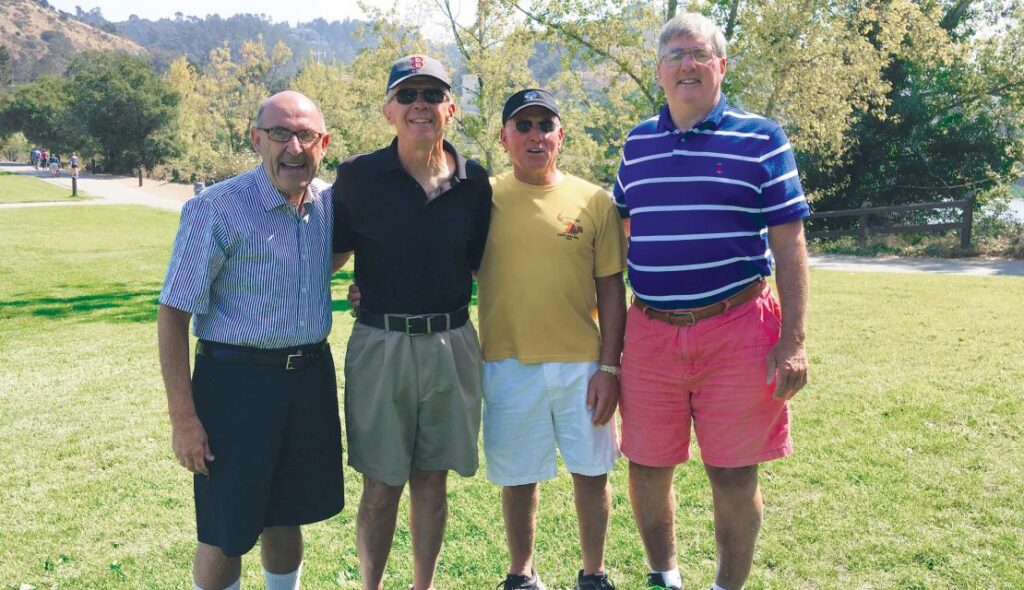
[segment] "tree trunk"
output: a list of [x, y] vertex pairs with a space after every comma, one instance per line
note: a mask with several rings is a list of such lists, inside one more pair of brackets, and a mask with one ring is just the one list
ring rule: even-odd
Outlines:
[[676, 16], [678, 0], [669, 0], [667, 4], [666, 13], [666, 22]]

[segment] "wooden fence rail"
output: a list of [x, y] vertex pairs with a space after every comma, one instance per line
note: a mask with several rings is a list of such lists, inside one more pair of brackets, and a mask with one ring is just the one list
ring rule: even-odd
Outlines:
[[[808, 239], [857, 236], [859, 245], [863, 247], [867, 245], [868, 237], [872, 234], [889, 234], [931, 232], [940, 232], [952, 229], [959, 230], [962, 248], [969, 248], [972, 240], [973, 210], [976, 196], [974, 192], [969, 192], [963, 200], [914, 204], [886, 207], [873, 207], [867, 202], [859, 209], [828, 211], [810, 214], [808, 221], [827, 218], [858, 217], [858, 222], [855, 228], [839, 230], [813, 231], [807, 233]], [[926, 223], [914, 225], [871, 225], [871, 216], [915, 211], [942, 210], [945, 209], [961, 209], [961, 221], [942, 223]]]

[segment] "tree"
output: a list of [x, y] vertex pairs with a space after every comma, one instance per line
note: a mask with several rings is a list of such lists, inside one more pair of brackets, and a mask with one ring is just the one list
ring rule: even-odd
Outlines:
[[73, 100], [76, 118], [80, 119], [88, 133], [96, 142], [107, 166], [115, 170], [126, 171], [139, 164], [150, 168], [174, 153], [175, 148], [166, 129], [174, 122], [175, 107], [180, 97], [169, 89], [142, 58], [125, 53], [91, 51], [80, 54], [70, 64], [68, 72], [72, 78], [69, 87]]
[[44, 76], [33, 82], [16, 85], [7, 93], [0, 95], [0, 136], [21, 132], [33, 143], [60, 152], [65, 152], [77, 148], [80, 138], [70, 116], [71, 101], [66, 80], [53, 76]]
[[6, 45], [0, 45], [0, 88], [7, 87], [12, 83], [13, 63], [12, 55]]

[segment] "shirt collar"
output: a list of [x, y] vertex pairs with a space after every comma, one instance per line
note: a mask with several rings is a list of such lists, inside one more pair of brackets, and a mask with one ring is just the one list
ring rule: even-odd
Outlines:
[[[261, 163], [256, 170], [256, 183], [259, 190], [259, 200], [265, 211], [269, 211], [282, 206], [289, 204], [283, 194], [274, 187], [264, 167]], [[309, 184], [303, 199], [303, 203], [307, 203], [317, 198], [319, 193], [314, 179]]]
[[[715, 106], [703, 120], [691, 129], [704, 130], [714, 129], [718, 127], [724, 117], [724, 111], [729, 105], [724, 93], [720, 93], [719, 99]], [[671, 113], [667, 104], [665, 104], [660, 111], [657, 126], [658, 130], [663, 131], [675, 131], [677, 128], [671, 117]]]
[[[398, 156], [398, 138], [396, 137], [388, 147], [382, 150], [381, 159], [379, 162], [380, 169], [385, 171], [402, 169], [400, 160]], [[455, 177], [460, 180], [466, 180], [467, 176], [466, 167], [467, 161], [449, 141], [443, 139], [443, 149], [452, 154], [456, 163], [456, 172]]]

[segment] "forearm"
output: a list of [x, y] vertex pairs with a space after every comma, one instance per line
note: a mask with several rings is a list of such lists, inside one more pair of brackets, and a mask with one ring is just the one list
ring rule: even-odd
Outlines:
[[782, 318], [781, 339], [802, 345], [805, 338], [805, 322], [809, 285], [808, 260], [802, 222], [798, 221], [796, 226], [787, 223], [784, 230], [773, 237], [770, 229], [771, 248], [776, 261], [776, 282], [782, 310]]
[[619, 365], [623, 346], [626, 319], [625, 288], [621, 272], [610, 276], [595, 278], [599, 327], [601, 334], [600, 364]]
[[191, 315], [171, 307], [161, 304], [158, 311], [158, 342], [161, 370], [167, 395], [169, 414], [172, 424], [182, 419], [192, 418], [196, 415], [192, 392], [189, 352], [189, 341], [188, 328]]
[[353, 253], [350, 250], [349, 252], [337, 253], [332, 253], [332, 275], [345, 265]]

